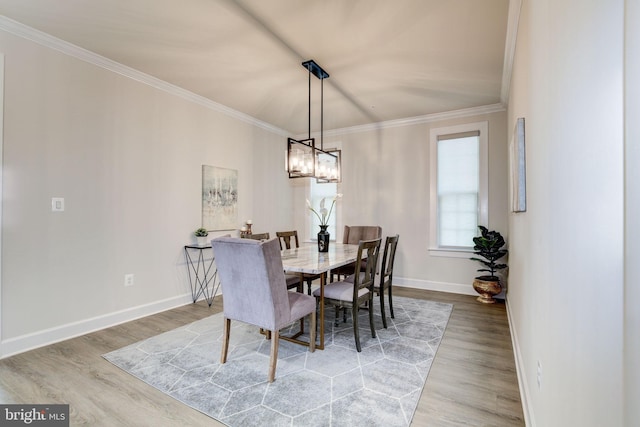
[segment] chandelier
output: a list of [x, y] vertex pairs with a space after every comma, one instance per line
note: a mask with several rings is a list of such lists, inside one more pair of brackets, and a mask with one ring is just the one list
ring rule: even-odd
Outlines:
[[[318, 183], [334, 183], [341, 182], [341, 151], [336, 149], [329, 149], [325, 150], [323, 144], [323, 80], [330, 75], [324, 70], [313, 60], [309, 60], [302, 63], [302, 66], [308, 70], [309, 80], [308, 119], [308, 139], [298, 140], [288, 137], [287, 146], [286, 168], [290, 178], [315, 178]], [[320, 138], [320, 148], [316, 147], [315, 142], [315, 138], [311, 138], [311, 76], [312, 74], [320, 80], [321, 84], [321, 115]]]

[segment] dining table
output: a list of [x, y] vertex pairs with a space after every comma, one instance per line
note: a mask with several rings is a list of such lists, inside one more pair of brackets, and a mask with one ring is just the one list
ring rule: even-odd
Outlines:
[[[282, 252], [282, 261], [285, 272], [290, 273], [303, 273], [315, 275], [320, 275], [319, 302], [319, 311], [318, 315], [319, 331], [317, 335], [317, 340], [316, 349], [324, 350], [324, 290], [328, 273], [333, 269], [352, 263], [356, 261], [359, 246], [356, 244], [350, 244], [336, 243], [332, 242], [329, 247], [327, 252], [319, 252], [317, 244], [309, 243], [303, 243], [299, 248], [284, 249]], [[294, 338], [289, 338], [289, 340], [301, 344], [308, 345], [308, 343]], [[280, 338], [287, 339], [285, 336]]]

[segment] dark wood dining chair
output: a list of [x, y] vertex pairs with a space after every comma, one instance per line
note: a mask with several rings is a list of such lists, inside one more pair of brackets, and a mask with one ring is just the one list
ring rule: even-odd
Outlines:
[[[290, 231], [286, 231], [276, 232], [276, 236], [277, 236], [280, 243], [280, 249], [291, 249], [294, 242], [295, 242], [295, 248], [299, 248], [299, 240], [297, 230]], [[321, 275], [306, 274], [302, 273], [301, 276], [302, 281], [307, 283], [307, 294], [311, 295], [312, 286], [312, 282], [320, 277]]]
[[[382, 228], [379, 226], [349, 226], [345, 225], [343, 235], [343, 244], [358, 244], [362, 240], [381, 239], [382, 235]], [[355, 270], [355, 263], [351, 263], [333, 270], [330, 272], [330, 281], [334, 282], [334, 274], [339, 281], [341, 276], [345, 277], [353, 274]]]
[[[380, 303], [381, 315], [383, 323], [383, 327], [387, 329], [386, 311], [384, 301], [384, 292], [387, 291], [389, 303], [389, 308], [391, 319], [395, 318], [393, 309], [392, 292], [393, 270], [396, 251], [399, 238], [399, 234], [394, 236], [388, 236], [386, 239], [379, 275], [379, 279], [374, 284], [374, 293], [380, 297]], [[355, 278], [355, 274], [345, 277], [344, 281], [352, 283]], [[358, 274], [362, 275], [365, 273], [361, 272]]]
[[381, 263], [379, 279], [376, 286], [374, 284], [374, 292], [378, 294], [380, 298], [380, 306], [384, 329], [387, 329], [387, 324], [384, 300], [384, 292], [387, 291], [389, 304], [390, 317], [394, 319], [393, 303], [392, 296], [392, 287], [394, 263], [399, 236], [397, 233], [395, 236], [390, 236], [386, 237], [385, 246]]
[[[291, 231], [282, 231], [276, 232], [276, 236], [278, 237], [281, 250], [286, 249], [291, 249], [292, 245], [292, 238], [295, 243], [295, 248], [299, 248], [299, 242], [297, 230], [293, 230]], [[284, 247], [282, 246], [284, 242]]]
[[264, 241], [266, 240], [270, 240], [270, 233], [266, 232], [267, 233], [255, 233], [247, 235], [243, 235], [242, 237], [244, 238], [256, 240], [260, 240]]
[[[372, 240], [360, 240], [357, 255], [355, 263], [357, 271], [362, 271], [362, 274], [355, 274], [353, 282], [341, 281], [333, 282], [324, 286], [324, 303], [335, 307], [337, 323], [340, 309], [351, 308], [355, 342], [357, 351], [361, 353], [361, 346], [359, 334], [358, 317], [360, 306], [367, 304], [368, 307], [372, 307], [374, 290], [373, 289], [377, 266], [377, 261], [381, 243], [381, 239], [376, 239]], [[368, 309], [369, 315], [369, 320], [372, 338], [376, 338], [373, 316], [373, 310]], [[317, 289], [312, 294], [319, 299], [321, 290]]]
[[316, 307], [316, 299], [300, 292], [288, 292], [285, 287], [284, 271], [279, 246], [275, 240], [257, 241], [252, 239], [219, 238], [211, 240], [223, 292], [224, 330], [220, 363], [226, 363], [230, 338], [231, 320], [238, 321], [254, 325], [268, 331], [267, 338], [272, 338], [270, 356], [268, 381], [273, 382], [275, 378], [279, 341], [279, 330], [306, 316], [310, 316], [310, 331], [309, 352], [315, 351]]

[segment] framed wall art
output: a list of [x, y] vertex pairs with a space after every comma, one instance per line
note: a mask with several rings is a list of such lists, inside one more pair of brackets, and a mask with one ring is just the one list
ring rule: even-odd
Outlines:
[[210, 231], [223, 230], [232, 230], [237, 228], [238, 218], [238, 174], [237, 170], [223, 168], [212, 166], [202, 165], [202, 227]]
[[526, 166], [525, 143], [525, 118], [518, 118], [516, 124], [512, 140], [510, 146], [510, 174], [511, 196], [512, 212], [526, 212]]

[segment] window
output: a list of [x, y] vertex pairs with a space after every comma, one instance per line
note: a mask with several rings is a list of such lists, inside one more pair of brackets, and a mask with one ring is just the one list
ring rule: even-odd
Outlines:
[[443, 128], [432, 129], [430, 134], [431, 200], [430, 248], [432, 255], [455, 256], [467, 256], [473, 245], [473, 239], [477, 234], [479, 225], [487, 225], [488, 215], [487, 187], [488, 177], [487, 162], [488, 150], [488, 122], [481, 122]]
[[[326, 183], [318, 184], [314, 179], [310, 180], [309, 195], [309, 200], [311, 203], [313, 208], [320, 214], [320, 204], [322, 197], [326, 198], [325, 202], [325, 206], [328, 211], [330, 209], [332, 200], [337, 193], [337, 183]], [[337, 201], [335, 205], [328, 221], [329, 228], [327, 229], [330, 234], [332, 240], [335, 240], [336, 234], [336, 226], [337, 210], [341, 202]], [[316, 216], [309, 212], [309, 235], [312, 241], [316, 238], [317, 234], [320, 230], [319, 226], [320, 222]]]

